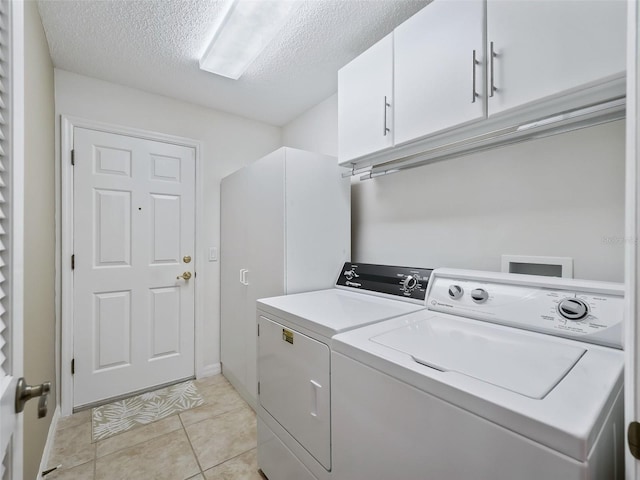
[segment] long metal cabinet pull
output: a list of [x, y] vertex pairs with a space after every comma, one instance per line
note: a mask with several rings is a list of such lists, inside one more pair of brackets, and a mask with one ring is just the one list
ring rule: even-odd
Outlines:
[[472, 59], [473, 63], [472, 68], [472, 103], [475, 103], [478, 96], [478, 94], [476, 91], [476, 67], [479, 62], [477, 61], [476, 56], [476, 50], [473, 50], [473, 55]]
[[492, 97], [494, 96], [494, 92], [498, 89], [495, 87], [494, 74], [494, 60], [497, 55], [494, 50], [494, 42], [490, 42], [490, 91], [489, 96]]
[[387, 126], [387, 108], [391, 106], [390, 105], [387, 101], [387, 96], [384, 96], [384, 123], [383, 136], [386, 136], [389, 131], [390, 133], [390, 129]]

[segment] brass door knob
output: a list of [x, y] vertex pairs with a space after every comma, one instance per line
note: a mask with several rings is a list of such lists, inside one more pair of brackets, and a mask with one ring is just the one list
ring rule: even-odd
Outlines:
[[183, 257], [183, 262], [188, 264], [189, 263], [190, 263], [192, 259], [190, 255], [189, 257], [188, 255]]
[[181, 275], [176, 278], [179, 279], [189, 280], [192, 276], [191, 272], [186, 271]]

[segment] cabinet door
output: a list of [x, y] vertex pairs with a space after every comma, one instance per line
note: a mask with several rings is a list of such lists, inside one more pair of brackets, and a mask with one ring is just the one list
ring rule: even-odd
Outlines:
[[493, 74], [496, 90], [489, 99], [488, 112], [490, 116], [533, 101], [601, 80], [606, 77], [625, 72], [626, 4], [625, 0], [565, 0], [487, 0], [487, 56], [491, 55], [490, 47], [492, 41], [495, 54], [493, 61]]
[[392, 116], [393, 100], [392, 96], [393, 84], [393, 35], [391, 33], [341, 69], [338, 73], [338, 113], [339, 145], [339, 163], [346, 163], [351, 160], [376, 151], [382, 150], [393, 145], [393, 133]]
[[241, 269], [248, 269], [248, 259], [246, 253], [246, 212], [249, 206], [249, 201], [247, 197], [247, 169], [243, 169], [221, 180], [221, 187], [221, 340], [221, 359], [224, 373], [229, 376], [232, 383], [237, 383], [246, 388], [246, 362], [245, 355], [246, 333], [246, 317], [247, 287], [241, 283]]
[[394, 122], [395, 126], [394, 139], [396, 145], [442, 130], [485, 117], [484, 42], [484, 0], [451, 1], [447, 0], [436, 0], [399, 26], [394, 32]]
[[247, 291], [244, 336], [245, 340], [244, 347], [246, 362], [246, 389], [254, 401], [257, 395], [257, 339], [256, 300], [261, 298], [284, 295], [284, 249], [285, 245], [284, 234], [284, 217], [285, 199], [284, 184], [285, 180], [284, 161], [284, 150], [280, 149], [246, 168], [249, 174], [247, 195], [251, 203], [244, 217], [248, 232], [246, 242], [246, 254], [248, 265], [248, 271], [245, 277]]

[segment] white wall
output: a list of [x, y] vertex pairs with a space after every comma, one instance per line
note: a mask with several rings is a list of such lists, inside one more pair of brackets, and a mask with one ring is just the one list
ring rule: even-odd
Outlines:
[[47, 381], [52, 381], [47, 418], [37, 419], [37, 401], [27, 402], [23, 416], [24, 426], [23, 446], [24, 460], [23, 479], [36, 479], [49, 429], [56, 406], [55, 337], [55, 285], [54, 164], [54, 70], [36, 2], [24, 2], [25, 123], [24, 200], [24, 279], [25, 291], [24, 314], [24, 376], [30, 384], [37, 384]]
[[[196, 254], [208, 257], [208, 246], [220, 246], [220, 181], [224, 176], [278, 148], [281, 144], [281, 129], [255, 121], [161, 96], [56, 69], [55, 75], [56, 121], [58, 130], [60, 115], [67, 115], [160, 133], [190, 138], [201, 142], [201, 160], [204, 179], [204, 210], [206, 243]], [[220, 314], [220, 281], [219, 262], [206, 262], [204, 272], [198, 271], [197, 281], [204, 282], [204, 322], [203, 343], [205, 347], [203, 368], [207, 371], [213, 370], [220, 363], [220, 340], [219, 336]]]
[[[427, 267], [449, 266], [499, 271], [501, 254], [564, 256], [573, 257], [575, 278], [623, 281], [624, 257], [624, 121], [604, 125], [440, 162], [390, 175], [352, 184], [352, 259], [363, 262], [413, 265]], [[337, 145], [337, 106], [331, 98], [282, 128], [285, 144], [310, 149], [317, 145], [326, 146]], [[324, 153], [336, 155], [338, 149]]]
[[337, 115], [337, 94], [334, 94], [325, 100], [301, 115], [283, 128], [283, 145], [291, 147], [329, 155], [337, 156], [338, 144]]

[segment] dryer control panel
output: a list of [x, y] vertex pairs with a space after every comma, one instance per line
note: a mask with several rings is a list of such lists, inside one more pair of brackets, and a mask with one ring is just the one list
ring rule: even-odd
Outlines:
[[623, 288], [621, 284], [492, 272], [477, 272], [448, 269], [440, 269], [433, 272], [427, 300], [427, 309], [445, 313], [578, 340], [622, 349]]
[[423, 268], [383, 265], [345, 262], [336, 282], [336, 286], [343, 287], [416, 300], [424, 301], [428, 283], [432, 270]]

